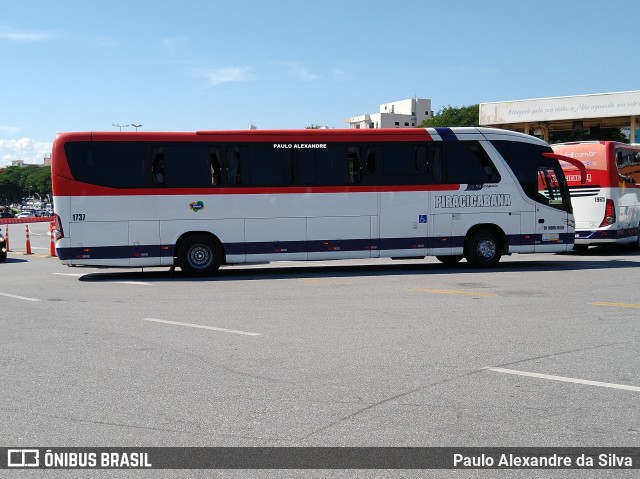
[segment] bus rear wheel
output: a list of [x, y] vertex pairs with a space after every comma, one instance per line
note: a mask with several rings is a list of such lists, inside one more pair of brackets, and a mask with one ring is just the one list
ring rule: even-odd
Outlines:
[[502, 253], [501, 249], [502, 245], [497, 234], [488, 229], [483, 229], [475, 232], [468, 239], [465, 251], [465, 256], [467, 260], [473, 267], [480, 268], [489, 268], [495, 266], [500, 260]]
[[207, 235], [202, 234], [198, 234], [189, 237], [184, 240], [179, 247], [177, 257], [180, 268], [187, 274], [191, 276], [204, 276], [213, 274], [219, 268], [222, 263], [222, 250], [220, 246], [214, 239]]

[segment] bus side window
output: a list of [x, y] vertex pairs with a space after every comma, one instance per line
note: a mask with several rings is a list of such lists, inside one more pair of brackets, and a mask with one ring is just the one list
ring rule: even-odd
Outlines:
[[366, 168], [369, 173], [375, 173], [376, 169], [376, 149], [374, 146], [370, 146], [367, 148], [366, 159]]
[[210, 165], [211, 177], [211, 186], [219, 186], [221, 183], [221, 174], [220, 153], [219, 148], [213, 146], [210, 150], [211, 161]]
[[158, 148], [154, 148], [152, 158], [153, 156], [152, 172], [153, 180], [154, 184], [163, 186], [165, 183], [165, 162], [163, 149], [160, 147]]
[[428, 183], [433, 183], [433, 173], [432, 164], [429, 160], [427, 152], [427, 145], [419, 145], [415, 147], [415, 156], [416, 170], [417, 174], [421, 177], [423, 182]]
[[463, 142], [453, 142], [445, 144], [446, 150], [446, 170], [447, 182], [451, 183], [470, 184], [475, 184], [494, 183], [500, 180], [499, 175], [491, 161], [484, 150], [478, 143], [462, 141]]
[[638, 154], [630, 150], [624, 150], [620, 149], [616, 151], [616, 161], [619, 175], [621, 180], [631, 183], [634, 183], [634, 174], [638, 165]]
[[347, 157], [349, 177], [349, 184], [361, 183], [361, 171], [360, 152], [360, 148], [351, 146], [347, 150]]
[[432, 165], [433, 175], [433, 179], [435, 183], [441, 183], [445, 182], [444, 167], [444, 145], [439, 143], [435, 144], [429, 145], [428, 154], [428, 162]]
[[241, 180], [240, 147], [229, 147], [227, 150], [227, 183], [231, 185], [241, 184]]
[[317, 184], [317, 164], [316, 151], [308, 149], [299, 149], [297, 150], [291, 150], [291, 153], [294, 166], [294, 175], [296, 185], [308, 186]]

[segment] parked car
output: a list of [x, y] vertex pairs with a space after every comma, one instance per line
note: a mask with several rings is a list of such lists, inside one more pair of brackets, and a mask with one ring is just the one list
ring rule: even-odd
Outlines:
[[15, 216], [12, 212], [8, 211], [3, 211], [1, 212], [0, 213], [0, 218], [14, 218]]
[[2, 262], [6, 261], [7, 255], [6, 242], [4, 237], [1, 232], [0, 235], [0, 262]]
[[25, 218], [34, 217], [36, 216], [35, 212], [31, 211], [25, 211], [17, 215], [17, 218]]

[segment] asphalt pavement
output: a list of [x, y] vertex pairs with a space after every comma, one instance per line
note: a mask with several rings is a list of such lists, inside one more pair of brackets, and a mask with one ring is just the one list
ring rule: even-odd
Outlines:
[[[72, 446], [531, 446], [636, 446], [640, 438], [640, 298], [639, 252], [593, 249], [583, 254], [510, 256], [491, 271], [469, 269], [465, 262], [450, 268], [429, 257], [423, 261], [362, 260], [312, 263], [293, 262], [223, 267], [216, 277], [193, 279], [167, 268], [122, 270], [67, 267], [48, 255], [48, 225], [30, 226], [32, 256], [19, 250], [18, 227], [10, 227], [12, 251], [6, 263], [0, 265], [0, 385], [0, 417], [5, 445]], [[459, 471], [412, 471], [411, 477], [459, 477]], [[372, 471], [346, 474], [341, 477], [407, 477], [407, 471], [379, 475]], [[517, 477], [516, 471], [491, 471], [490, 477]], [[192, 471], [162, 477], [211, 477]], [[563, 477], [591, 477], [583, 471], [563, 471]], [[264, 471], [259, 477], [301, 477], [291, 472], [276, 476]], [[320, 470], [302, 475], [317, 478]], [[248, 477], [237, 471], [232, 477]]]

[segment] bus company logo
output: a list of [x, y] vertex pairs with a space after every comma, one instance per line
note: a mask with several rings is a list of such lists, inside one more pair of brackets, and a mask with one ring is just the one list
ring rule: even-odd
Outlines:
[[189, 205], [190, 209], [195, 212], [197, 212], [204, 209], [205, 207], [203, 201], [198, 201], [196, 202], [191, 202]]
[[7, 449], [7, 467], [14, 468], [39, 467], [40, 463], [39, 458], [40, 451], [37, 449]]
[[480, 194], [478, 195], [443, 195], [435, 197], [434, 206], [436, 208], [459, 208], [482, 207], [496, 207], [511, 206], [511, 199], [509, 194]]

